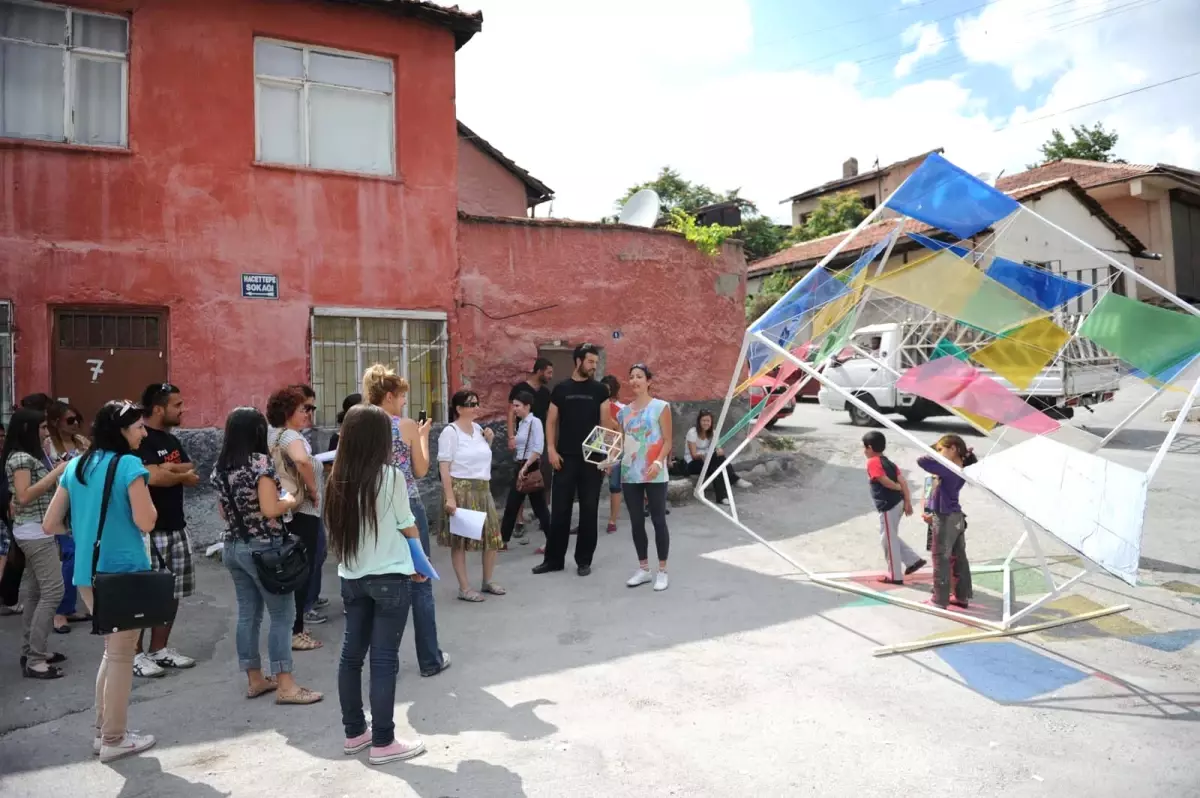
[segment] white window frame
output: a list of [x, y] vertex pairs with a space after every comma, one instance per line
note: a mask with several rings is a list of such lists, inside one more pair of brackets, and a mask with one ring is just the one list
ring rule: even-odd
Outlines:
[[[256, 51], [254, 55], [255, 137], [255, 162], [264, 165], [343, 172], [348, 170], [313, 165], [311, 161], [310, 134], [310, 89], [312, 85], [331, 88], [336, 90], [388, 97], [390, 110], [389, 143], [390, 165], [388, 172], [364, 172], [355, 171], [351, 173], [380, 177], [394, 177], [396, 173], [396, 67], [394, 59], [357, 52], [305, 44], [267, 37], [254, 37], [255, 51], [259, 42], [299, 49], [302, 55], [302, 78], [288, 78], [259, 74], [257, 67]], [[261, 153], [262, 137], [261, 102], [260, 94], [263, 84], [300, 90], [300, 144], [302, 163], [298, 164], [264, 160]], [[391, 71], [392, 85], [390, 93], [315, 81], [308, 78], [310, 55], [315, 52], [378, 62], [387, 63]]]
[[[408, 333], [408, 321], [436, 321], [441, 323], [441, 330], [433, 343], [442, 343], [442, 355], [440, 367], [441, 385], [441, 394], [448, 407], [450, 399], [448, 376], [449, 342], [447, 313], [440, 311], [418, 311], [337, 307], [319, 307], [313, 309], [310, 321], [310, 373], [314, 371], [317, 360], [316, 318], [324, 317], [353, 319], [355, 323], [355, 343], [322, 342], [323, 346], [355, 347], [356, 353], [356, 373], [361, 375], [369, 364], [364, 363], [362, 353], [363, 349], [361, 323], [363, 319], [398, 319], [403, 321], [400, 346], [402, 351], [400, 376], [412, 384], [409, 374]], [[404, 407], [404, 417], [409, 419], [411, 404], [407, 402]]]
[[[49, 44], [0, 35], [0, 41], [63, 50], [64, 98], [64, 139], [45, 139], [34, 137], [18, 137], [22, 140], [44, 141], [117, 150], [128, 149], [128, 117], [130, 34], [131, 21], [128, 16], [92, 11], [84, 11], [65, 6], [31, 0], [4, 0], [9, 4], [52, 9], [65, 12], [66, 37], [67, 45]], [[120, 144], [97, 143], [75, 140], [73, 97], [76, 65], [78, 59], [117, 63], [121, 65], [120, 118]], [[119, 19], [125, 23], [126, 40], [124, 53], [72, 46], [74, 15]]]

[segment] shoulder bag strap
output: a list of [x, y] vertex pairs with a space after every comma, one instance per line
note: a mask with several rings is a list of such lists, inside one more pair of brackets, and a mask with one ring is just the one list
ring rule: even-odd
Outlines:
[[[247, 544], [252, 539], [228, 482], [228, 474], [218, 471], [218, 482], [221, 491], [230, 509], [235, 526], [235, 531]], [[257, 477], [254, 484], [257, 491]]]
[[[532, 434], [532, 429], [533, 423], [530, 421], [528, 425], [527, 437], [526, 444], [524, 448], [524, 455], [521, 460], [527, 463]], [[522, 422], [518, 421], [518, 434]], [[527, 421], [532, 415], [532, 411], [529, 416], [525, 417]]]
[[[100, 512], [98, 522], [96, 541], [93, 548], [92, 569], [93, 581], [97, 570], [101, 547], [102, 534], [106, 521], [107, 513], [114, 486], [116, 472], [120, 461], [121, 455], [114, 453], [107, 468], [103, 490]], [[161, 555], [152, 544], [151, 549], [155, 551], [160, 567], [166, 570], [166, 566]]]

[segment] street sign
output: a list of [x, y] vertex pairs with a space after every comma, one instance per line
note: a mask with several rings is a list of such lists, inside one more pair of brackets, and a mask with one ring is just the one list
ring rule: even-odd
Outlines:
[[244, 273], [241, 275], [242, 281], [242, 298], [278, 299], [278, 276], [270, 274]]

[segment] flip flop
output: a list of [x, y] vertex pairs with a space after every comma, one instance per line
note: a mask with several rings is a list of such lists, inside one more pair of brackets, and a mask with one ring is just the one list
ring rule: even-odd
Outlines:
[[278, 685], [274, 680], [268, 680], [266, 684], [256, 688], [248, 688], [245, 696], [249, 699], [253, 699], [274, 691], [277, 689]]
[[72, 631], [69, 625], [64, 625], [60, 627], [56, 625], [53, 629], [54, 633], [59, 634], [68, 634]]
[[486, 599], [477, 592], [469, 590], [467, 591], [459, 590], [457, 597], [460, 600], [472, 603], [477, 603], [484, 602]]
[[482, 586], [482, 592], [498, 596], [506, 595], [506, 590], [498, 585], [491, 583], [484, 583]]
[[291, 695], [285, 695], [277, 693], [275, 701], [276, 705], [309, 705], [317, 703], [323, 699], [323, 695], [308, 688], [300, 688], [297, 692]]

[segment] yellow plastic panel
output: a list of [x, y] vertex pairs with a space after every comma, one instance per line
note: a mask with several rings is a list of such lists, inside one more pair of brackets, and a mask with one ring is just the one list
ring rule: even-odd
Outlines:
[[1021, 390], [1028, 388], [1036, 377], [1041, 373], [1070, 339], [1070, 334], [1047, 318], [1042, 318], [1028, 324], [974, 352], [971, 357], [974, 361], [996, 373]]

